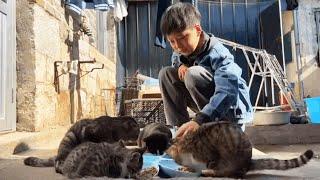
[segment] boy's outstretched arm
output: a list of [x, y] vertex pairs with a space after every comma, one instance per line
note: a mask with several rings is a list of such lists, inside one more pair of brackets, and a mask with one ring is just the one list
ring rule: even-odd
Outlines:
[[238, 81], [241, 76], [242, 71], [238, 65], [234, 61], [234, 59], [227, 48], [220, 44], [215, 47], [215, 52], [209, 57], [211, 62], [211, 66], [215, 72], [214, 75], [215, 91], [213, 95], [210, 99], [208, 104], [204, 106], [204, 107], [197, 115], [195, 119], [196, 122], [201, 125], [203, 123], [214, 121], [218, 118], [222, 117], [224, 115], [229, 111], [231, 106], [236, 106], [238, 102], [238, 96], [239, 92]]

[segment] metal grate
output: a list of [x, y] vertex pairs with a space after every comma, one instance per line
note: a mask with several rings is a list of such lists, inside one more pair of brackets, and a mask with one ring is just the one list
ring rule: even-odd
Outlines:
[[131, 116], [136, 119], [141, 128], [148, 124], [154, 122], [166, 124], [166, 120], [165, 119], [163, 102], [161, 98], [154, 98], [150, 99], [136, 99], [126, 100], [125, 103], [125, 115]]

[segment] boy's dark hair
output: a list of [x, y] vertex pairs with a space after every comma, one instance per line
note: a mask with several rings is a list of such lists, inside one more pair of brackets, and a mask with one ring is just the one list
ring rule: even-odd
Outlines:
[[197, 8], [195, 7], [190, 3], [183, 3], [179, 2], [167, 8], [163, 15], [162, 15], [160, 27], [161, 27], [161, 31], [164, 36], [169, 35], [173, 33], [181, 32], [190, 27], [196, 24], [200, 24], [201, 16]]

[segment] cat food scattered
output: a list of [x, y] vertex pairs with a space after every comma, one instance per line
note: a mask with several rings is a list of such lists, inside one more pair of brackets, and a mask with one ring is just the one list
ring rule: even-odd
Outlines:
[[191, 168], [187, 167], [182, 166], [184, 167], [179, 167], [178, 170], [182, 172], [195, 172], [195, 170]]
[[158, 173], [158, 170], [154, 167], [150, 167], [148, 168], [142, 169], [139, 174], [139, 179], [146, 179], [150, 178], [154, 176]]

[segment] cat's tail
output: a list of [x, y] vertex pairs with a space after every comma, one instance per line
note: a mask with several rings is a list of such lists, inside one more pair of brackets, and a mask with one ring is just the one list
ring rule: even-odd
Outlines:
[[283, 160], [275, 159], [269, 158], [271, 159], [252, 159], [251, 162], [250, 171], [259, 170], [270, 169], [281, 170], [285, 170], [294, 168], [302, 166], [308, 162], [313, 156], [313, 154], [314, 154], [312, 150], [307, 150], [305, 153], [296, 158], [288, 160]]
[[36, 157], [29, 157], [25, 159], [24, 160], [24, 164], [28, 166], [39, 167], [52, 167], [54, 166], [55, 158], [57, 157], [52, 157], [47, 159], [43, 159]]

